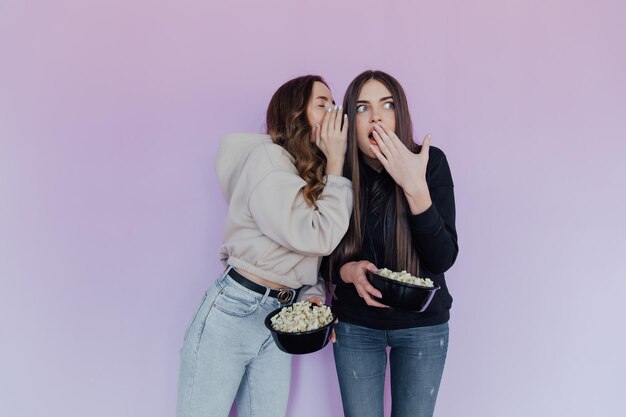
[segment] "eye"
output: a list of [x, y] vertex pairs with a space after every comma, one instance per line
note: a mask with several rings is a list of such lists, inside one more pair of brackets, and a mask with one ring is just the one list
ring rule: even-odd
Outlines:
[[358, 113], [362, 113], [368, 110], [366, 105], [358, 105], [356, 108], [356, 112]]
[[387, 102], [383, 104], [383, 109], [390, 110], [396, 109], [395, 108], [395, 106], [393, 102]]

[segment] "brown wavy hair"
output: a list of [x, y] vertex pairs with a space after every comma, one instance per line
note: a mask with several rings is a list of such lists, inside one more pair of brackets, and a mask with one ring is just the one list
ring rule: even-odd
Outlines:
[[[361, 178], [361, 170], [364, 163], [358, 148], [356, 133], [356, 123], [350, 123], [348, 127], [348, 141], [346, 157], [344, 165], [344, 176], [352, 180], [354, 195], [354, 208], [347, 233], [329, 258], [324, 259], [321, 272], [326, 280], [332, 280], [334, 274], [339, 274], [340, 267], [347, 262], [361, 260], [363, 241], [363, 230], [365, 226], [365, 213], [363, 212], [368, 196]], [[419, 258], [412, 241], [409, 223], [410, 210], [403, 191], [401, 187], [394, 183], [393, 197], [388, 201], [384, 210], [385, 216], [383, 229], [385, 245], [385, 250], [382, 259], [386, 265], [376, 265], [396, 270], [405, 270], [419, 277]], [[358, 75], [348, 87], [344, 97], [343, 107], [350, 121], [356, 119], [357, 100], [364, 84], [370, 80], [376, 80], [382, 83], [390, 92], [394, 102], [396, 125], [395, 133], [410, 151], [417, 153], [420, 148], [413, 140], [413, 131], [406, 96], [401, 85], [394, 77], [381, 71], [368, 70]]]
[[326, 160], [323, 154], [314, 143], [310, 141], [312, 129], [307, 116], [307, 106], [311, 97], [313, 85], [316, 81], [328, 86], [321, 76], [307, 75], [290, 80], [277, 89], [270, 101], [266, 116], [266, 129], [273, 142], [283, 147], [292, 156], [294, 164], [299, 174], [306, 183], [303, 190], [303, 195], [306, 202], [317, 208], [316, 202], [325, 185], [323, 181], [326, 167]]

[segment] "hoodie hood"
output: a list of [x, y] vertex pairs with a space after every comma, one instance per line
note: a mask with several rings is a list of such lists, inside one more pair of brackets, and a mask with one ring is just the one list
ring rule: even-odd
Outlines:
[[268, 143], [272, 143], [270, 136], [266, 134], [237, 133], [227, 135], [221, 140], [217, 157], [216, 166], [217, 178], [224, 196], [229, 204], [235, 186], [241, 174], [248, 157], [253, 149], [261, 144]]

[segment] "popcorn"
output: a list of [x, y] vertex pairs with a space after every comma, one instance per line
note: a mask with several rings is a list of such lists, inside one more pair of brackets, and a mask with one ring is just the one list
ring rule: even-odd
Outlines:
[[304, 332], [318, 329], [327, 325], [333, 320], [333, 315], [330, 308], [324, 305], [318, 306], [307, 301], [300, 301], [288, 307], [283, 307], [279, 313], [271, 318], [271, 324], [274, 329], [278, 331], [291, 333], [296, 332]]
[[432, 280], [428, 278], [421, 278], [415, 277], [410, 274], [404, 270], [400, 272], [394, 272], [386, 268], [381, 268], [377, 273], [377, 274], [385, 277], [391, 279], [406, 283], [431, 288], [435, 286]]

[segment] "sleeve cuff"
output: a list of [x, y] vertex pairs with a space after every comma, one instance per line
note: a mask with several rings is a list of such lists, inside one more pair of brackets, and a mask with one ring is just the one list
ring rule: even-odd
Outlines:
[[440, 224], [440, 216], [434, 204], [432, 204], [427, 210], [422, 213], [415, 215], [410, 215], [410, 221], [411, 227], [413, 231], [420, 234], [424, 234], [434, 232], [439, 228]]
[[325, 178], [325, 183], [328, 185], [332, 184], [339, 185], [346, 185], [350, 187], [352, 187], [352, 181], [342, 176], [334, 175], [327, 175]]
[[316, 285], [310, 286], [303, 286], [299, 293], [297, 301], [305, 301], [312, 297], [318, 296], [324, 298], [326, 297], [326, 293], [323, 281], [322, 283], [318, 282]]

